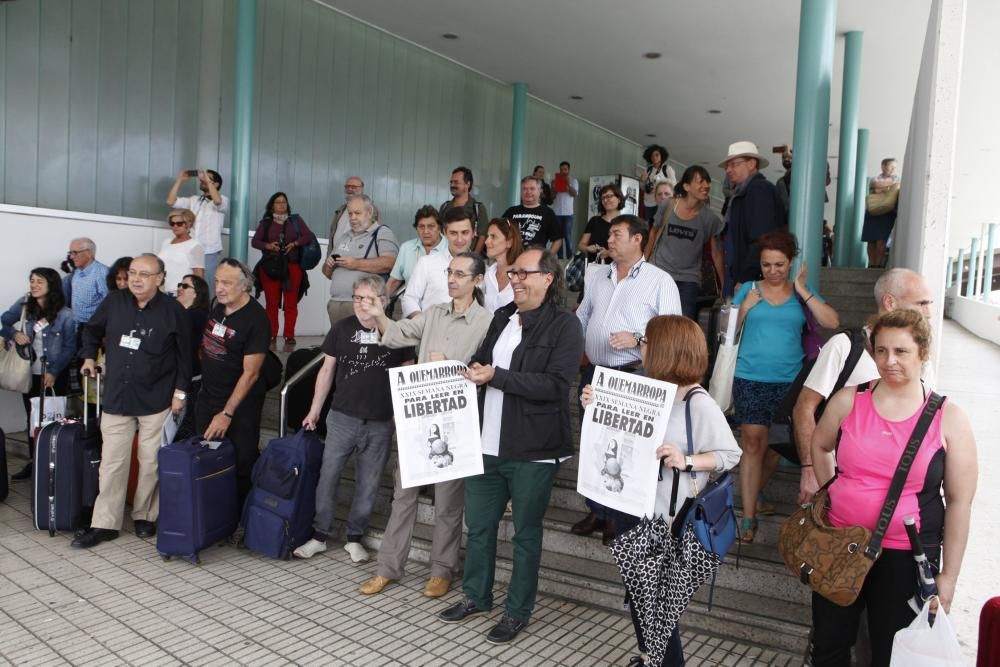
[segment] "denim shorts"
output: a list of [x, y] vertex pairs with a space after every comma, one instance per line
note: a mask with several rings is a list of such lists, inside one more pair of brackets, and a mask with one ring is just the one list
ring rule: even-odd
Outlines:
[[743, 424], [770, 425], [775, 411], [786, 395], [791, 383], [771, 383], [754, 381], [735, 377], [733, 381], [733, 399], [735, 406], [736, 423]]

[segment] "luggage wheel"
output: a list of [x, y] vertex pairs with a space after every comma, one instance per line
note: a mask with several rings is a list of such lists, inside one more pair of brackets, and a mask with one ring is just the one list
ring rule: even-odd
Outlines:
[[171, 561], [172, 557], [172, 556], [164, 554], [161, 554], [161, 560], [165, 562]]

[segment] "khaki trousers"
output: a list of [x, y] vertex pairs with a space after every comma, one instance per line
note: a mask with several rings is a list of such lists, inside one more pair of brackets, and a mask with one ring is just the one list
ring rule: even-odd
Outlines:
[[[462, 479], [434, 484], [435, 512], [431, 554], [431, 575], [451, 580], [458, 571], [459, 563], [459, 550], [462, 534], [462, 521], [464, 506], [464, 484]], [[417, 518], [419, 487], [402, 489], [398, 463], [394, 471], [394, 493], [390, 518], [378, 554], [377, 574], [390, 579], [401, 579], [405, 573], [405, 564], [409, 554], [413, 532]]]
[[327, 304], [327, 310], [329, 319], [332, 326], [338, 321], [354, 315], [353, 301], [335, 301], [331, 299]]
[[95, 503], [91, 525], [95, 528], [118, 530], [122, 527], [133, 439], [138, 429], [138, 482], [133, 502], [132, 516], [133, 520], [157, 521], [159, 508], [158, 467], [158, 452], [161, 444], [163, 423], [170, 412], [169, 408], [159, 413], [136, 417], [116, 415], [105, 412], [101, 417], [101, 432], [103, 438], [99, 493]]

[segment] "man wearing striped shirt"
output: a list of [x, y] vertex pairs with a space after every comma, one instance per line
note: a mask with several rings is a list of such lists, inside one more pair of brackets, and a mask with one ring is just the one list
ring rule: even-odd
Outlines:
[[[649, 225], [635, 215], [619, 215], [611, 222], [608, 241], [608, 254], [613, 262], [609, 265], [592, 264], [587, 271], [584, 298], [576, 313], [583, 327], [586, 341], [585, 350], [590, 363], [582, 372], [580, 388], [591, 382], [595, 365], [628, 372], [638, 370], [641, 364], [639, 341], [649, 320], [659, 315], [681, 314], [681, 304], [677, 287], [670, 275], [644, 260], [643, 249], [649, 235]], [[605, 507], [588, 499], [587, 504], [591, 511], [588, 516], [572, 527], [572, 532], [579, 535], [588, 535], [599, 528], [603, 529], [603, 540], [606, 545], [615, 534]]]

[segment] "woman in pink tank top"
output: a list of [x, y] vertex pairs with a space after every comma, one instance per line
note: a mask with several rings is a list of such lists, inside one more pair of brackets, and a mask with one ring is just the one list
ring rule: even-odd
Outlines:
[[[867, 608], [873, 667], [888, 666], [894, 635], [916, 617], [907, 603], [915, 591], [916, 577], [910, 544], [902, 524], [904, 517], [915, 516], [923, 548], [935, 565], [942, 565], [936, 578], [941, 604], [949, 611], [967, 541], [971, 508], [978, 473], [975, 440], [966, 415], [952, 401], [946, 401], [935, 416], [917, 452], [882, 545], [881, 554], [869, 572], [857, 601], [843, 608], [814, 593], [812, 599], [813, 633], [812, 666], [848, 666], [862, 611]], [[915, 311], [903, 309], [884, 314], [874, 323], [871, 336], [874, 356], [881, 378], [871, 389], [847, 388], [833, 396], [812, 438], [812, 459], [817, 479], [821, 485], [837, 475], [829, 487], [830, 506], [829, 521], [834, 526], [862, 525], [873, 531], [898, 463], [930, 394], [920, 380], [922, 363], [929, 357], [930, 328], [923, 316]]]

